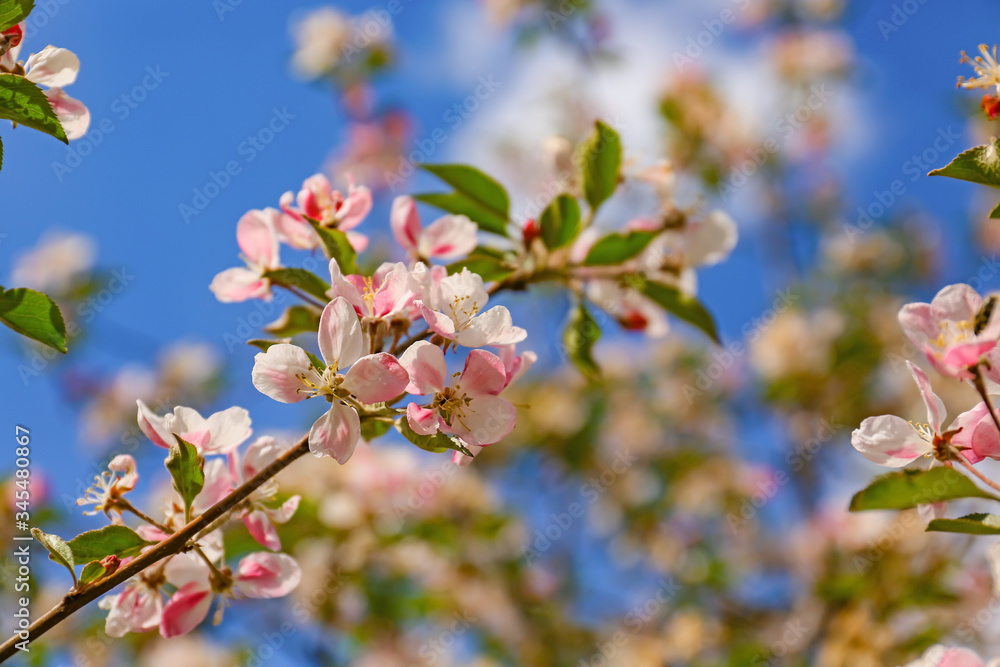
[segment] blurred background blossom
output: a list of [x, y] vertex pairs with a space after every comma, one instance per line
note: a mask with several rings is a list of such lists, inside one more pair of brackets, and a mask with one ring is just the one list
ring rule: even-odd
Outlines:
[[[282, 497], [303, 496], [297, 517], [277, 531], [303, 569], [303, 583], [287, 601], [251, 602], [226, 612], [241, 620], [168, 642], [148, 633], [110, 641], [100, 614], [83, 615], [32, 648], [35, 664], [475, 666], [818, 665], [825, 667], [908, 664], [936, 644], [969, 646], [985, 656], [997, 655], [996, 554], [990, 542], [926, 533], [920, 512], [848, 514], [847, 500], [874, 472], [848, 445], [848, 431], [870, 413], [920, 417], [923, 408], [903, 363], [919, 357], [900, 333], [894, 314], [905, 300], [928, 297], [945, 282], [979, 280], [982, 292], [1000, 285], [993, 258], [1000, 234], [980, 193], [923, 177], [925, 170], [997, 131], [978, 114], [978, 98], [955, 92], [959, 51], [993, 41], [1000, 9], [982, 0], [957, 13], [949, 4], [920, 3], [896, 26], [898, 3], [774, 0], [686, 3], [519, 0], [399, 2], [203, 7], [156, 19], [141, 6], [105, 11], [68, 3], [36, 27], [44, 40], [70, 45], [87, 65], [73, 89], [94, 115], [89, 136], [69, 148], [29, 144], [15, 130], [4, 145], [19, 167], [4, 171], [5, 204], [2, 245], [4, 281], [50, 292], [80, 329], [68, 358], [49, 358], [31, 344], [8, 340], [0, 355], [12, 391], [3, 414], [35, 433], [33, 476], [49, 490], [34, 499], [35, 519], [91, 528], [66, 498], [119, 452], [150, 462], [149, 444], [134, 425], [136, 398], [159, 410], [239, 404], [250, 409], [256, 431], [290, 444], [307, 425], [259, 398], [247, 382], [254, 349], [242, 349], [247, 322], [276, 320], [282, 309], [260, 303], [228, 308], [216, 304], [206, 285], [230, 261], [232, 224], [249, 208], [271, 205], [287, 188], [320, 169], [342, 187], [348, 173], [375, 192], [368, 262], [390, 259], [388, 213], [392, 197], [431, 185], [419, 162], [467, 161], [494, 175], [510, 189], [515, 220], [526, 227], [556, 193], [574, 190], [573, 150], [599, 116], [621, 132], [626, 148], [625, 196], [602, 212], [599, 227], [665, 214], [722, 210], [733, 220], [740, 240], [727, 260], [699, 271], [697, 291], [719, 317], [723, 346], [706, 345], [679, 323], [659, 339], [636, 332], [607, 335], [596, 346], [603, 377], [590, 384], [569, 368], [552, 336], [566, 308], [555, 299], [508, 301], [541, 359], [510, 397], [522, 409], [512, 438], [484, 450], [470, 467], [388, 442], [360, 446], [348, 466], [303, 461], [280, 475]], [[177, 213], [232, 159], [241, 168], [190, 224]], [[248, 159], [239, 146], [264, 127], [276, 107], [292, 115], [288, 128]], [[131, 95], [149, 64], [170, 74], [123, 116], [115, 101]], [[192, 112], [193, 99], [229, 99], [224, 117]], [[231, 531], [227, 557], [254, 549], [246, 533]], [[968, 400], [964, 387], [938, 385], [949, 409]], [[0, 538], [10, 544], [12, 502], [0, 507]], [[1, 595], [11, 595], [11, 561], [0, 560]], [[154, 498], [163, 481], [151, 472], [138, 490]], [[944, 153], [934, 147], [940, 134], [960, 136]], [[54, 601], [58, 573], [39, 582]], [[178, 33], [200, 48], [176, 49]]]

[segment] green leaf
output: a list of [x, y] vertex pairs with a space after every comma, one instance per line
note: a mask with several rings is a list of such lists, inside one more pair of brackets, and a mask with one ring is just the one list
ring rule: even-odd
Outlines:
[[0, 295], [0, 321], [13, 330], [66, 354], [66, 330], [64, 320], [58, 307], [46, 294], [25, 288], [16, 288], [3, 291]]
[[413, 195], [414, 199], [430, 205], [455, 215], [464, 215], [477, 224], [482, 230], [500, 235], [506, 235], [507, 218], [490, 209], [483, 207], [481, 204], [461, 193], [426, 193]]
[[65, 567], [70, 571], [75, 587], [77, 584], [77, 579], [74, 567], [75, 567], [74, 555], [69, 546], [61, 537], [53, 534], [47, 534], [36, 528], [31, 528], [31, 534], [50, 552], [50, 558]]
[[925, 529], [929, 532], [945, 532], [984, 535], [1000, 535], [1000, 516], [992, 514], [980, 513], [974, 513], [955, 519], [933, 519]]
[[343, 274], [348, 275], [358, 275], [360, 271], [356, 263], [357, 253], [351, 245], [345, 232], [335, 229], [325, 228], [316, 221], [311, 219], [309, 221], [321, 240], [329, 258], [335, 259]]
[[[279, 319], [265, 326], [263, 331], [282, 337], [289, 337], [306, 332], [311, 332], [315, 333], [318, 329], [320, 318], [320, 312], [314, 307], [302, 305], [295, 305], [286, 309]], [[269, 343], [268, 347], [275, 342], [269, 341], [256, 341], [247, 341], [254, 345], [258, 342]]]
[[[509, 218], [509, 197], [503, 186], [494, 179], [475, 168], [467, 165], [453, 164], [440, 164], [434, 165], [424, 164], [420, 167], [435, 175], [443, 181], [454, 188], [456, 193], [475, 203], [479, 207], [491, 213], [493, 217], [502, 220], [505, 225]], [[504, 233], [502, 226], [498, 233]], [[480, 222], [471, 216], [474, 221]]]
[[365, 419], [362, 420], [360, 429], [362, 438], [366, 441], [369, 442], [382, 436], [390, 430], [392, 423], [383, 420]]
[[471, 272], [479, 274], [485, 281], [500, 281], [511, 275], [515, 271], [515, 267], [509, 266], [503, 253], [485, 246], [479, 246], [467, 257], [447, 265], [448, 275], [461, 272], [463, 268], [468, 268]]
[[325, 293], [331, 288], [325, 281], [307, 270], [299, 268], [283, 268], [267, 271], [262, 275], [278, 285], [298, 288], [325, 303], [330, 299]]
[[68, 144], [68, 140], [61, 124], [40, 87], [23, 77], [12, 74], [0, 74], [0, 117], [40, 131]]
[[0, 0], [0, 33], [24, 20], [30, 13], [34, 6], [33, 0]]
[[459, 451], [468, 456], [472, 456], [471, 452], [455, 438], [446, 435], [440, 432], [430, 435], [420, 435], [413, 431], [405, 416], [395, 422], [396, 429], [409, 441], [421, 449], [435, 453], [440, 453], [449, 450]]
[[95, 561], [92, 561], [85, 566], [79, 578], [79, 584], [88, 584], [95, 581], [105, 574], [105, 568], [99, 560]]
[[579, 206], [575, 198], [566, 194], [559, 194], [543, 212], [540, 219], [541, 238], [548, 249], [555, 249], [565, 246], [573, 242], [579, 233], [581, 216]]
[[103, 528], [82, 533], [71, 540], [68, 544], [75, 562], [82, 563], [88, 563], [101, 560], [108, 556], [114, 555], [121, 559], [135, 556], [139, 554], [142, 548], [156, 543], [144, 539], [129, 527], [121, 525], [110, 525]]
[[[998, 203], [996, 207], [992, 210], [989, 217], [992, 219], [1000, 219], [1000, 203]], [[0, 158], [2, 158], [2, 154], [0, 154]]]
[[596, 266], [617, 265], [640, 254], [656, 236], [655, 232], [634, 231], [627, 234], [613, 233], [598, 239], [591, 248], [583, 262], [584, 266]]
[[509, 196], [501, 184], [472, 166], [453, 164], [444, 164], [432, 165], [424, 164], [420, 167], [435, 175], [454, 189], [453, 193], [426, 193], [413, 196], [418, 200], [456, 215], [466, 215], [482, 229], [496, 234], [505, 235], [509, 216]]
[[204, 459], [199, 455], [196, 447], [175, 434], [176, 444], [172, 445], [165, 463], [166, 467], [170, 473], [173, 481], [173, 487], [185, 502], [186, 517], [189, 521], [188, 511], [197, 495], [201, 492], [205, 482], [204, 469]]
[[594, 132], [580, 146], [579, 154], [584, 195], [591, 208], [591, 212], [596, 212], [601, 205], [613, 194], [621, 178], [620, 174], [622, 155], [622, 150], [620, 138], [616, 131], [601, 121], [596, 121]]
[[601, 335], [600, 327], [582, 302], [575, 306], [572, 310], [563, 335], [563, 345], [566, 355], [585, 377], [592, 379], [598, 378], [602, 372], [593, 357], [593, 348]]
[[925, 471], [908, 469], [891, 473], [878, 477], [865, 489], [855, 494], [851, 501], [850, 510], [855, 511], [886, 509], [907, 509], [922, 504], [927, 504], [961, 498], [984, 498], [1000, 501], [997, 497], [979, 488], [967, 477], [953, 468], [940, 466]]
[[993, 138], [990, 143], [972, 148], [961, 153], [957, 156], [946, 166], [929, 172], [930, 176], [942, 176], [1000, 188], [1000, 138]]
[[637, 282], [636, 289], [671, 314], [701, 330], [717, 344], [721, 343], [713, 316], [698, 299], [670, 286], [640, 278]]

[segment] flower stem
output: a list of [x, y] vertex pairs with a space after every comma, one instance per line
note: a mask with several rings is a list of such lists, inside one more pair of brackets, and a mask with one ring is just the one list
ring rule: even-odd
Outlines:
[[133, 506], [129, 501], [124, 498], [118, 498], [118, 506], [123, 510], [131, 512], [139, 518], [155, 527], [165, 534], [169, 535], [173, 533], [173, 531], [164, 525], [156, 521]]
[[979, 471], [970, 463], [964, 457], [959, 454], [953, 459], [956, 461], [982, 482], [994, 490], [1000, 493], [1000, 486], [994, 481], [988, 478]]
[[17, 634], [0, 644], [0, 664], [19, 652], [17, 645], [23, 641], [32, 642], [83, 607], [125, 581], [165, 558], [182, 552], [193, 538], [206, 527], [233, 509], [242, 501], [293, 462], [309, 452], [308, 437], [304, 436], [293, 446], [255, 476], [236, 489], [223, 499], [169, 537], [139, 556], [110, 576], [79, 592], [70, 592], [53, 608], [33, 622], [27, 629], [28, 639], [24, 640]]

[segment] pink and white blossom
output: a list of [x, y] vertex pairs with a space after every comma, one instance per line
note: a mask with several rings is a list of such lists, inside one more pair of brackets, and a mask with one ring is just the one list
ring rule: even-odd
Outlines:
[[246, 267], [237, 267], [228, 269], [217, 274], [209, 287], [221, 303], [240, 302], [255, 298], [271, 300], [270, 280], [264, 276], [266, 272], [280, 267], [279, 250], [277, 228], [282, 216], [281, 212], [272, 208], [261, 210], [254, 209], [243, 215], [237, 225], [236, 236]]
[[[273, 551], [281, 550], [280, 539], [275, 528], [275, 524], [283, 524], [290, 520], [299, 506], [300, 496], [294, 495], [277, 507], [273, 507], [279, 486], [273, 477], [257, 489], [249, 498], [250, 508], [243, 516], [243, 521], [252, 537], [263, 546]], [[248, 447], [241, 460], [236, 452], [230, 454], [230, 463], [233, 473], [233, 481], [235, 485], [240, 485], [256, 476], [259, 472], [275, 461], [282, 452], [275, 439], [269, 436], [261, 436]]]
[[331, 279], [330, 283], [331, 287], [327, 294], [332, 300], [339, 297], [345, 298], [354, 308], [359, 317], [366, 323], [376, 320], [399, 321], [409, 324], [414, 310], [414, 295], [410, 288], [409, 272], [403, 263], [383, 263], [371, 277], [343, 274], [336, 260], [331, 260], [329, 266]]
[[955, 284], [942, 288], [930, 303], [913, 303], [905, 305], [899, 312], [898, 318], [904, 332], [913, 344], [925, 354], [934, 368], [944, 375], [969, 380], [973, 375], [969, 368], [979, 363], [982, 358], [996, 348], [997, 340], [1000, 335], [1000, 308], [996, 308], [996, 297], [991, 297], [987, 302], [970, 285]]
[[335, 228], [345, 232], [352, 247], [359, 253], [368, 246], [368, 239], [365, 235], [351, 231], [361, 223], [371, 210], [373, 197], [366, 186], [356, 186], [350, 176], [347, 196], [334, 189], [325, 175], [317, 174], [306, 179], [297, 195], [289, 191], [280, 196], [280, 205], [285, 214], [278, 225], [278, 233], [282, 240], [295, 248], [310, 249], [317, 247], [319, 240], [308, 219], [315, 220], [325, 227]]
[[986, 663], [974, 652], [966, 648], [954, 647], [946, 647], [942, 645], [934, 645], [927, 649], [921, 658], [909, 663], [904, 667], [1000, 667], [1000, 659], [994, 659]]
[[[43, 91], [60, 122], [68, 139], [78, 139], [86, 133], [90, 123], [90, 112], [80, 101], [68, 96], [62, 89], [76, 81], [80, 65], [78, 57], [70, 50], [49, 45], [37, 53], [31, 54], [23, 65], [23, 74], [26, 79], [42, 87]], [[24, 26], [23, 22], [3, 32], [8, 49], [0, 57], [0, 70], [16, 71], [19, 67], [16, 61], [20, 52]]]
[[285, 596], [297, 587], [301, 579], [301, 570], [297, 562], [287, 554], [260, 552], [245, 556], [239, 563], [235, 573], [230, 573], [227, 569], [217, 568], [223, 574], [221, 578], [202, 560], [188, 553], [173, 557], [165, 569], [167, 580], [178, 588], [164, 608], [159, 625], [160, 634], [167, 639], [186, 634], [199, 625], [206, 617], [214, 599], [219, 595], [225, 596], [222, 605], [230, 599], [249, 598], [275, 598]]
[[[966, 431], [974, 429], [983, 419], [974, 410], [963, 413], [956, 418], [947, 431], [942, 428], [946, 414], [943, 402], [933, 391], [928, 378], [922, 369], [907, 361], [907, 365], [919, 389], [927, 411], [927, 424], [914, 424], [894, 415], [885, 415], [866, 418], [852, 434], [852, 445], [864, 456], [875, 463], [889, 467], [902, 467], [921, 457], [936, 455], [938, 446], [942, 441], [955, 443], [954, 438]], [[972, 462], [982, 459], [960, 450]]]
[[489, 298], [481, 276], [466, 269], [449, 276], [441, 274], [442, 267], [434, 267], [428, 270], [422, 263], [418, 263], [411, 275], [413, 290], [418, 298], [417, 305], [429, 328], [436, 333], [465, 347], [501, 346], [514, 344], [523, 341], [527, 336], [527, 331], [513, 325], [510, 313], [504, 306], [497, 306], [485, 311]]
[[443, 351], [439, 347], [425, 341], [417, 341], [400, 356], [400, 362], [410, 377], [406, 390], [410, 394], [434, 396], [426, 407], [411, 403], [407, 407], [407, 418], [410, 426], [417, 434], [428, 435], [441, 431], [455, 434], [470, 445], [483, 446], [495, 443], [510, 433], [516, 422], [516, 410], [513, 405], [498, 395], [507, 385], [507, 374], [500, 357], [483, 350], [470, 351], [463, 371], [457, 381], [449, 377]]
[[98, 606], [108, 611], [105, 624], [105, 631], [108, 636], [119, 638], [130, 632], [145, 632], [158, 627], [162, 619], [164, 606], [162, 596], [158, 585], [143, 573], [127, 581], [121, 593], [107, 596], [101, 599]]
[[[321, 396], [330, 402], [330, 409], [314, 423], [309, 435], [310, 450], [317, 456], [331, 456], [342, 464], [349, 459], [360, 437], [360, 419], [356, 408], [348, 403], [352, 397], [365, 405], [384, 402], [403, 394], [408, 382], [407, 373], [396, 358], [386, 352], [362, 356], [364, 340], [358, 315], [348, 300], [338, 296], [326, 306], [321, 316], [318, 334], [318, 343], [326, 368], [321, 372], [316, 369], [303, 348], [289, 344], [277, 344], [256, 355], [252, 378], [254, 386], [265, 395], [283, 403], [294, 403], [316, 396]], [[338, 372], [343, 368], [350, 368], [345, 375]]]
[[120, 521], [121, 509], [118, 505], [118, 500], [126, 493], [134, 489], [139, 479], [134, 458], [129, 455], [118, 455], [112, 459], [108, 466], [108, 470], [95, 477], [95, 484], [85, 490], [84, 496], [75, 501], [77, 505], [94, 505], [94, 509], [83, 512], [84, 515], [95, 515], [102, 512], [109, 517], [112, 511], [117, 512], [116, 522]]
[[206, 419], [194, 409], [180, 406], [164, 416], [155, 415], [143, 401], [138, 400], [138, 424], [143, 433], [156, 445], [167, 448], [176, 443], [175, 434], [197, 447], [201, 454], [228, 454], [249, 438], [252, 432], [249, 414], [244, 408], [232, 407], [213, 414]]
[[477, 226], [465, 215], [446, 215], [439, 218], [429, 225], [426, 229], [422, 227], [415, 200], [407, 196], [401, 196], [394, 199], [390, 219], [391, 227], [396, 240], [412, 258], [424, 260], [435, 258], [446, 260], [453, 259], [469, 254], [477, 245]]

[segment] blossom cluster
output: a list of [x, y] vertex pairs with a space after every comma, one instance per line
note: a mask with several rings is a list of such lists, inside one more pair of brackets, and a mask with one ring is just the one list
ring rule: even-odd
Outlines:
[[[452, 435], [461, 439], [457, 452], [496, 443], [510, 432], [516, 422], [515, 408], [499, 394], [534, 361], [534, 353], [517, 354], [513, 347], [526, 338], [526, 330], [513, 325], [510, 312], [503, 306], [488, 307], [489, 295], [481, 276], [466, 269], [449, 276], [445, 266], [425, 264], [432, 259], [450, 259], [470, 253], [477, 244], [477, 226], [463, 215], [445, 215], [424, 228], [412, 198], [400, 196], [392, 207], [391, 227], [409, 262], [385, 262], [369, 276], [345, 272], [337, 258], [329, 260], [329, 286], [317, 325], [319, 358], [289, 342], [276, 342], [257, 355], [252, 375], [255, 388], [279, 402], [294, 403], [320, 396], [330, 403], [328, 411], [315, 422], [308, 438], [312, 453], [346, 463], [361, 437], [361, 414], [389, 424], [405, 414], [409, 433], [419, 436]], [[254, 298], [270, 299], [274, 272], [282, 268], [278, 249], [281, 242], [295, 249], [316, 249], [323, 244], [320, 234], [335, 229], [355, 253], [368, 247], [368, 238], [355, 230], [372, 208], [370, 190], [352, 183], [346, 196], [332, 188], [325, 175], [308, 178], [298, 193], [287, 192], [280, 200], [281, 210], [249, 211], [237, 224], [237, 238], [248, 267], [228, 269], [215, 277], [210, 288], [221, 301], [231, 302]], [[472, 347], [462, 373], [450, 378], [444, 354], [448, 347]], [[424, 323], [424, 333], [408, 341], [401, 341], [415, 323]], [[409, 396], [413, 397], [402, 410], [386, 407]], [[421, 339], [432, 334], [436, 344]], [[478, 348], [496, 347], [497, 354]], [[390, 337], [390, 351], [382, 351]]]
[[37, 53], [33, 53], [24, 61], [18, 61], [24, 36], [25, 23], [21, 22], [0, 33], [0, 73], [10, 73], [22, 76], [30, 82], [44, 87], [44, 93], [64, 129], [67, 139], [78, 139], [86, 133], [90, 122], [90, 112], [84, 104], [66, 94], [62, 89], [76, 81], [80, 65], [78, 57], [70, 50], [49, 45]]
[[[233, 570], [224, 565], [223, 528], [218, 526], [202, 537], [188, 551], [172, 555], [127, 581], [121, 592], [102, 598], [100, 607], [107, 610], [106, 632], [111, 637], [157, 629], [165, 639], [186, 634], [202, 622], [216, 600], [216, 624], [229, 601], [242, 598], [275, 598], [285, 596], [297, 586], [302, 575], [295, 559], [279, 552], [282, 546], [274, 525], [287, 522], [297, 510], [300, 496], [292, 496], [279, 503], [277, 482], [269, 480], [240, 505], [232, 517], [243, 521], [251, 536], [267, 550], [244, 555]], [[241, 454], [239, 449], [252, 435], [250, 416], [245, 409], [235, 407], [204, 417], [191, 408], [179, 407], [164, 415], [156, 415], [141, 399], [138, 403], [138, 426], [153, 444], [169, 449], [178, 437], [198, 450], [204, 485], [189, 503], [175, 489], [164, 500], [161, 520], [156, 520], [136, 509], [126, 495], [133, 492], [139, 480], [135, 459], [129, 455], [117, 455], [77, 503], [89, 507], [85, 514], [106, 514], [114, 525], [124, 526], [123, 513], [133, 513], [147, 522], [134, 532], [152, 549], [275, 461], [283, 450], [272, 436], [261, 436], [249, 444]], [[119, 558], [113, 554], [102, 561], [105, 577], [128, 563], [134, 556]]]
[[988, 458], [1000, 459], [1000, 435], [990, 394], [1000, 393], [1000, 350], [997, 345], [1000, 334], [1000, 309], [996, 308], [998, 296], [992, 295], [984, 298], [968, 285], [957, 284], [943, 288], [930, 303], [910, 303], [899, 310], [898, 319], [906, 335], [937, 372], [944, 376], [981, 385], [984, 391], [983, 400], [957, 417], [945, 429], [946, 414], [944, 404], [934, 391], [926, 373], [912, 362], [906, 363], [918, 387], [927, 412], [927, 423], [915, 424], [893, 414], [866, 418], [852, 436], [852, 445], [867, 458], [883, 466], [902, 467], [923, 456], [949, 462], [959, 457], [971, 465]]

